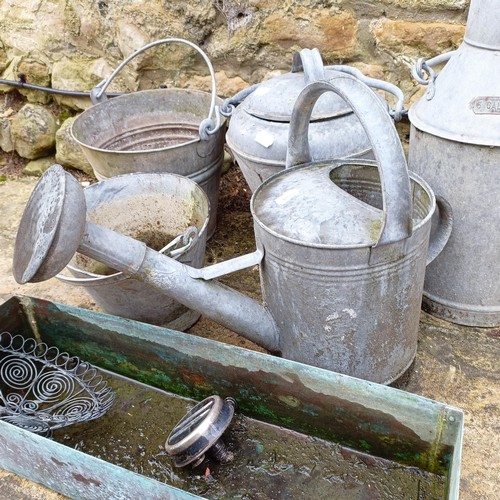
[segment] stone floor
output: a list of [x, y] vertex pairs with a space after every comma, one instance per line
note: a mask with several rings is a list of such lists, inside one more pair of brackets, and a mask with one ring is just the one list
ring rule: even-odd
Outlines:
[[[468, 500], [493, 499], [500, 498], [500, 370], [498, 366], [500, 358], [500, 329], [484, 329], [460, 327], [422, 313], [419, 344], [416, 362], [405, 389], [461, 408], [465, 414], [465, 431], [462, 454], [461, 487], [461, 498]], [[16, 283], [11, 274], [13, 247], [18, 224], [23, 208], [36, 181], [32, 178], [13, 181], [0, 182], [0, 303], [13, 294], [30, 295], [81, 307], [96, 308], [95, 304], [81, 288], [68, 286], [55, 279], [46, 282], [21, 286]], [[61, 498], [57, 494], [0, 469], [0, 498], [19, 499], [46, 499]], [[229, 336], [227, 341], [241, 344], [241, 340]]]

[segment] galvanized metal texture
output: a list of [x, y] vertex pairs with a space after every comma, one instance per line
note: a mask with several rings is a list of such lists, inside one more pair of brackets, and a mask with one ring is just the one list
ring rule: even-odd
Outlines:
[[[287, 167], [308, 163], [312, 161], [308, 134], [310, 117], [315, 104], [319, 97], [328, 91], [338, 95], [349, 104], [362, 125], [373, 148], [374, 155], [379, 165], [380, 178], [384, 205], [384, 220], [381, 224], [382, 232], [376, 243], [381, 245], [402, 240], [410, 236], [412, 231], [412, 205], [410, 191], [410, 183], [404, 154], [398, 134], [385, 109], [376, 95], [357, 79], [347, 74], [334, 77], [328, 82], [315, 82], [307, 86], [297, 99], [291, 119], [286, 162]], [[368, 225], [364, 234], [373, 233]], [[349, 213], [350, 207], [338, 208]], [[352, 204], [358, 203], [354, 198], [350, 197]]]
[[[194, 227], [198, 235], [190, 248], [174, 258], [194, 268], [202, 267], [204, 263], [209, 215], [209, 201], [201, 187], [187, 177], [171, 174], [151, 174], [137, 173], [118, 176], [92, 185], [84, 190], [88, 220], [113, 230], [133, 237], [160, 251], [176, 235]], [[69, 269], [73, 277], [56, 276], [62, 280], [77, 286], [83, 286], [101, 308], [107, 313], [185, 331], [199, 319], [201, 314], [188, 308], [144, 282], [116, 272], [78, 253], [73, 257]]]
[[[395, 150], [380, 154], [382, 175], [394, 175], [395, 179], [384, 180], [392, 186], [390, 193], [381, 186], [378, 171], [374, 164], [352, 164], [346, 161], [345, 176], [337, 176], [341, 188], [359, 194], [362, 201], [350, 201], [363, 206], [364, 213], [371, 204], [379, 211], [395, 204], [388, 196], [409, 196], [407, 200], [398, 199], [400, 212], [386, 215], [387, 220], [394, 218], [376, 238], [377, 246], [370, 238], [355, 247], [297, 241], [270, 230], [259, 219], [259, 189], [252, 199], [257, 245], [264, 257], [261, 267], [262, 287], [266, 307], [214, 281], [208, 282], [192, 278], [188, 266], [159, 254], [133, 239], [89, 222], [78, 250], [83, 254], [147, 282], [172, 298], [274, 352], [281, 351], [287, 358], [384, 383], [397, 379], [410, 365], [415, 354], [422, 286], [430, 227], [430, 219], [435, 207], [432, 191], [414, 176], [411, 191], [400, 143], [394, 144], [394, 130], [383, 130], [374, 145]], [[346, 96], [357, 113], [359, 106], [368, 106], [374, 116], [362, 120], [367, 127], [378, 124], [395, 128], [383, 106], [372, 105], [375, 98], [368, 87], [358, 82], [347, 90], [341, 84], [336, 92]], [[321, 93], [335, 88], [333, 83], [315, 82], [307, 87], [298, 103], [299, 108], [305, 101], [312, 105], [307, 93], [314, 92], [315, 99]], [[415, 206], [414, 238], [407, 238], [405, 231], [411, 231], [411, 220], [406, 212], [412, 205], [411, 192]], [[342, 169], [342, 162], [324, 166], [330, 175], [323, 181], [335, 183], [335, 168]], [[307, 158], [307, 153], [299, 153], [292, 141], [296, 136], [293, 129], [290, 158]], [[353, 285], [352, 269], [357, 268], [362, 287]], [[299, 224], [302, 214], [292, 210], [288, 216]], [[294, 171], [283, 172], [268, 182], [285, 175], [293, 177]], [[377, 228], [380, 233], [383, 223], [379, 217]], [[354, 78], [345, 74], [339, 81]], [[314, 212], [314, 206], [309, 206], [307, 214]], [[392, 159], [396, 165], [385, 166]], [[400, 226], [394, 225], [394, 220], [399, 220]], [[381, 349], [377, 344], [381, 338]]]
[[[356, 73], [364, 82], [377, 88], [381, 88], [395, 95], [398, 100], [397, 109], [402, 108], [403, 101], [401, 91], [393, 85], [366, 77], [354, 69], [347, 66], [324, 67], [318, 49], [304, 49], [294, 55], [291, 72], [263, 82], [256, 87], [232, 113], [226, 140], [240, 167], [252, 192], [266, 179], [284, 168], [290, 119], [295, 101], [301, 90], [309, 83], [315, 80], [324, 80], [343, 72]], [[372, 158], [369, 141], [359, 121], [347, 103], [334, 94], [330, 93], [322, 96], [318, 101], [311, 116], [311, 146], [315, 160], [351, 157]]]
[[220, 173], [224, 157], [224, 139], [226, 128], [225, 118], [220, 116], [219, 109], [222, 102], [216, 95], [215, 76], [210, 60], [199, 47], [188, 41], [176, 38], [169, 38], [152, 42], [129, 56], [113, 73], [108, 79], [101, 82], [93, 93], [98, 100], [114, 76], [133, 58], [147, 49], [163, 43], [183, 43], [195, 49], [202, 56], [210, 71], [212, 86], [211, 93], [195, 90], [170, 88], [140, 91], [101, 102], [78, 115], [72, 126], [72, 134], [92, 166], [96, 177], [101, 180], [118, 175], [136, 172], [157, 173], [168, 172], [186, 176], [198, 183], [208, 195], [211, 207], [208, 231], [208, 237], [212, 236], [216, 226]]
[[[0, 306], [0, 326], [15, 333], [20, 331], [77, 355], [85, 355], [93, 364], [145, 382], [175, 394], [200, 400], [212, 394], [235, 397], [240, 411], [245, 415], [315, 437], [327, 439], [360, 451], [447, 476], [447, 499], [458, 499], [463, 413], [455, 408], [417, 395], [282, 359], [197, 337], [90, 311], [27, 297], [15, 297]], [[153, 498], [194, 498], [187, 493], [146, 478], [0, 421], [0, 439], [2, 447], [0, 466], [48, 486], [72, 498], [90, 498], [95, 499], [148, 497]]]
[[410, 108], [409, 113], [410, 121], [417, 129], [446, 139], [463, 143], [487, 146], [500, 146], [500, 136], [497, 132], [500, 126], [500, 72], [498, 62], [500, 55], [500, 5], [494, 0], [472, 0], [464, 40], [460, 47], [449, 56], [449, 60], [441, 71], [431, 79], [432, 94], [421, 99]]
[[464, 40], [458, 50], [453, 53], [440, 73], [432, 81], [434, 93], [421, 99], [410, 109], [409, 116], [412, 126], [410, 136], [409, 167], [427, 179], [437, 194], [443, 196], [453, 207], [455, 222], [450, 240], [443, 252], [428, 268], [424, 289], [424, 307], [433, 314], [457, 323], [473, 326], [500, 326], [500, 260], [498, 250], [500, 246], [500, 213], [498, 209], [500, 160], [500, 67], [498, 63], [500, 56], [500, 3], [490, 0], [472, 0]]
[[[40, 180], [28, 201], [25, 211], [19, 225], [16, 241], [13, 264], [13, 274], [16, 280], [20, 283], [43, 281], [63, 270], [64, 266], [75, 252], [82, 237], [85, 225], [85, 200], [80, 186], [68, 181], [68, 177], [60, 165], [53, 165], [49, 170]], [[59, 231], [62, 226], [64, 231]]]

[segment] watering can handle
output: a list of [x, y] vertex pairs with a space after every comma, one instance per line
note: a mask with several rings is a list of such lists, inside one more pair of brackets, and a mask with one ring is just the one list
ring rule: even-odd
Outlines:
[[322, 80], [326, 79], [322, 57], [317, 47], [312, 49], [303, 49], [299, 52], [293, 53], [292, 67], [291, 71], [294, 73], [302, 71], [304, 72], [304, 81], [306, 85], [314, 81]]
[[[91, 99], [94, 105], [107, 99], [104, 93], [106, 89], [112, 81], [128, 62], [143, 52], [155, 46], [166, 43], [180, 43], [185, 44], [196, 50], [202, 57], [207, 65], [210, 73], [212, 89], [211, 90], [211, 99], [208, 117], [201, 122], [199, 127], [200, 139], [207, 140], [209, 135], [216, 133], [221, 124], [221, 120], [219, 107], [215, 105], [216, 99], [216, 83], [214, 69], [207, 55], [195, 44], [187, 40], [179, 38], [165, 38], [150, 43], [137, 50], [126, 58], [112, 73], [108, 78], [102, 81], [94, 87], [91, 92]], [[215, 116], [215, 124], [212, 118]]]
[[[304, 72], [304, 79], [306, 84], [318, 80], [324, 80], [325, 76], [323, 62], [319, 50], [316, 48], [312, 49], [303, 49], [299, 52], [293, 54], [292, 66], [291, 73]], [[226, 117], [230, 117], [236, 106], [242, 102], [260, 86], [260, 84], [255, 84], [239, 92], [232, 97], [225, 100], [221, 108], [221, 114]]]
[[451, 235], [453, 222], [453, 214], [451, 205], [447, 200], [436, 194], [436, 202], [439, 214], [437, 225], [431, 229], [431, 234], [429, 246], [427, 254], [426, 265], [428, 265], [441, 253], [448, 241]]
[[378, 165], [382, 191], [384, 211], [384, 221], [381, 234], [375, 246], [402, 241], [412, 235], [412, 200], [409, 177], [404, 154], [399, 137], [390, 116], [378, 97], [362, 82], [348, 74], [343, 74], [326, 81], [316, 81], [306, 86], [297, 98], [291, 117], [286, 162], [286, 168], [312, 161], [310, 150], [308, 133], [310, 119], [314, 105], [320, 96], [326, 92], [334, 92], [344, 99], [351, 107], [361, 123], [370, 141]]

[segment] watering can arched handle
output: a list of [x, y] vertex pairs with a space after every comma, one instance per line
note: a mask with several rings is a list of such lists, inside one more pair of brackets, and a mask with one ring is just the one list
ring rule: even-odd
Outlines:
[[409, 177], [404, 153], [400, 140], [390, 116], [378, 97], [362, 82], [346, 73], [325, 81], [313, 82], [305, 87], [297, 99], [291, 116], [286, 163], [287, 168], [312, 161], [308, 137], [309, 123], [313, 108], [319, 97], [326, 92], [334, 92], [344, 99], [351, 107], [361, 123], [370, 141], [378, 166], [382, 189], [384, 212], [384, 220], [382, 232], [375, 246], [397, 242], [407, 239], [412, 233], [412, 200]]
[[212, 65], [207, 55], [195, 44], [187, 40], [179, 38], [167, 38], [157, 40], [148, 44], [137, 50], [126, 58], [112, 73], [109, 77], [97, 84], [91, 92], [91, 101], [95, 104], [108, 100], [104, 92], [116, 76], [130, 61], [143, 52], [158, 45], [168, 43], [181, 43], [187, 45], [195, 50], [201, 55], [208, 67], [211, 79], [211, 99], [209, 112], [207, 118], [200, 123], [199, 130], [201, 139], [207, 140], [209, 135], [215, 134], [221, 125], [221, 120], [219, 107], [215, 105], [216, 99], [216, 86], [215, 73]]

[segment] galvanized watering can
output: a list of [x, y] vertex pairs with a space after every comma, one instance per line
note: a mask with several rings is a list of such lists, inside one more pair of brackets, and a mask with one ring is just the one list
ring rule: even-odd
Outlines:
[[[72, 135], [81, 147], [99, 180], [123, 174], [136, 172], [157, 173], [167, 172], [187, 176], [199, 184], [208, 195], [211, 208], [208, 235], [212, 235], [216, 226], [216, 214], [219, 188], [220, 172], [224, 157], [225, 118], [218, 111], [222, 102], [217, 96], [214, 70], [210, 61], [204, 52], [194, 44], [184, 39], [168, 38], [155, 41], [139, 49], [124, 60], [107, 79], [98, 84], [91, 93], [95, 105], [78, 116], [72, 126]], [[126, 64], [149, 48], [172, 42], [185, 44], [194, 49], [202, 56], [210, 72], [212, 88], [211, 93], [196, 90], [172, 88], [145, 90], [107, 100], [105, 90]]]
[[[436, 193], [445, 197], [452, 205], [456, 221], [448, 244], [442, 253], [427, 269], [424, 288], [424, 307], [433, 314], [456, 323], [474, 326], [492, 327], [500, 325], [500, 212], [498, 205], [500, 192], [500, 2], [493, 0], [472, 0], [464, 40], [458, 50], [437, 57], [426, 62], [420, 60], [414, 73], [419, 82], [427, 85], [427, 93], [410, 109], [409, 117], [412, 124], [410, 137], [409, 168], [426, 178]], [[447, 63], [437, 76], [432, 68], [443, 61]]]
[[[396, 86], [386, 82], [364, 76], [360, 71], [352, 67], [340, 65], [324, 67], [319, 49], [302, 49], [294, 55], [291, 73], [284, 74], [250, 87], [224, 102], [221, 112], [230, 118], [226, 139], [227, 144], [240, 168], [251, 190], [254, 191], [264, 180], [285, 168], [288, 135], [293, 106], [299, 94], [306, 85], [314, 81], [327, 80], [341, 73], [347, 73], [355, 76], [372, 88], [384, 90], [395, 97], [397, 101], [395, 109], [390, 111], [395, 120], [400, 120], [404, 99], [402, 91]], [[312, 154], [315, 160], [338, 158], [373, 158], [370, 142], [358, 118], [348, 104], [336, 94], [328, 93], [320, 98], [311, 116], [310, 139]]]
[[[413, 361], [416, 351], [420, 305], [426, 259], [431, 260], [445, 244], [451, 228], [451, 218], [446, 203], [440, 203], [440, 218], [431, 247], [428, 252], [431, 218], [435, 211], [435, 198], [427, 184], [415, 175], [408, 173], [402, 147], [392, 121], [380, 99], [363, 83], [345, 73], [327, 82], [312, 82], [300, 94], [292, 115], [288, 161], [290, 168], [267, 180], [253, 195], [251, 206], [258, 249], [253, 253], [202, 269], [194, 269], [147, 248], [145, 244], [85, 220], [85, 198], [77, 181], [59, 167], [53, 167], [44, 174], [28, 203], [18, 231], [13, 269], [16, 280], [21, 283], [44, 280], [60, 271], [76, 251], [149, 283], [179, 301], [272, 351], [294, 360], [381, 383], [390, 383], [403, 374]], [[376, 160], [347, 160], [312, 163], [307, 139], [309, 120], [315, 101], [326, 92], [334, 92], [343, 97], [356, 112], [372, 144]], [[211, 279], [259, 263], [264, 305]]]

